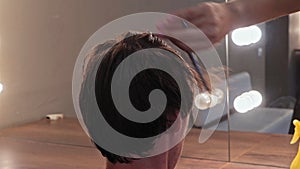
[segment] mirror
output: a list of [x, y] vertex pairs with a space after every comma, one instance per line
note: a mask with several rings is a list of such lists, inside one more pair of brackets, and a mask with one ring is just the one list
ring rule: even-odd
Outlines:
[[[248, 37], [238, 36], [235, 30], [229, 36], [229, 65], [230, 71], [229, 84], [230, 92], [238, 89], [242, 90], [235, 94], [235, 93], [230, 96], [236, 104], [231, 107], [230, 126], [231, 132], [230, 136], [231, 154], [231, 161], [240, 163], [255, 164], [288, 168], [296, 154], [298, 144], [290, 145], [294, 128], [291, 120], [297, 116], [297, 109], [294, 109], [298, 103], [299, 99], [296, 94], [298, 90], [297, 78], [299, 63], [295, 61], [299, 55], [298, 50], [300, 46], [298, 39], [299, 37], [299, 14], [292, 14], [294, 15], [284, 17], [257, 25], [261, 32], [261, 39], [252, 43], [241, 45], [234, 43], [239, 40], [242, 41]], [[253, 36], [256, 32], [248, 28], [248, 34]], [[248, 93], [253, 90], [257, 91], [255, 96]], [[230, 86], [231, 79], [237, 81]], [[250, 106], [255, 102], [261, 106]]]

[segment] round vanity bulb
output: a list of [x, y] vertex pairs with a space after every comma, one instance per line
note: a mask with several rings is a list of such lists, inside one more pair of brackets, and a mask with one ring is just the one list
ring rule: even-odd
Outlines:
[[258, 107], [262, 102], [262, 96], [260, 92], [253, 90], [249, 92], [249, 94], [251, 97], [253, 101], [253, 105], [254, 107]]
[[258, 91], [252, 90], [253, 91], [246, 92], [238, 96], [234, 99], [233, 105], [236, 111], [240, 113], [245, 113], [259, 106], [262, 102], [262, 96]]
[[205, 110], [209, 108], [211, 103], [211, 98], [209, 93], [207, 92], [203, 93], [201, 93], [196, 96], [195, 101], [195, 105], [198, 109], [203, 110]]
[[252, 26], [241, 28], [236, 29], [233, 31], [231, 36], [233, 43], [237, 45], [238, 46], [244, 46], [256, 43], [262, 38], [262, 32], [260, 28], [258, 26], [254, 25], [255, 26]]
[[0, 93], [3, 91], [4, 87], [2, 83], [0, 83]]
[[241, 113], [245, 113], [250, 110], [252, 106], [249, 103], [249, 98], [248, 98], [244, 96], [239, 96], [241, 97], [238, 97], [235, 99], [233, 105], [234, 103], [234, 107], [237, 112]]
[[215, 106], [223, 101], [224, 95], [223, 91], [219, 89], [214, 89], [210, 92], [212, 93], [206, 92], [198, 94], [195, 98], [195, 105], [198, 109], [202, 110], [206, 110], [207, 109]]
[[213, 94], [216, 98], [217, 96], [217, 104], [218, 104], [222, 102], [224, 98], [224, 92], [220, 89], [216, 89], [212, 90], [212, 96]]
[[209, 106], [209, 108], [213, 107], [217, 105], [219, 100], [217, 96], [211, 94], [210, 96], [211, 102]]

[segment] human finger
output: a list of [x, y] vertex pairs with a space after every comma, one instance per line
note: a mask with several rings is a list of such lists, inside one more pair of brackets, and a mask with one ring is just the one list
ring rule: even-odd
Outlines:
[[206, 13], [203, 12], [203, 8], [202, 5], [199, 5], [195, 6], [183, 9], [176, 12], [173, 14], [179, 17], [187, 20], [190, 21], [198, 17], [200, 17]]
[[167, 35], [170, 36], [175, 37], [179, 40], [184, 43], [192, 49], [195, 50], [199, 50], [211, 47], [212, 45], [206, 35], [202, 33], [199, 29], [195, 29], [189, 28], [190, 29], [179, 30], [167, 32]]

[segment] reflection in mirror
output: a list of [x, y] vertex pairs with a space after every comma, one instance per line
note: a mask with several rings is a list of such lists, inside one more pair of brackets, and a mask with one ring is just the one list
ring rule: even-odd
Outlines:
[[[262, 30], [262, 39], [255, 43], [244, 46], [240, 46], [236, 44], [231, 40], [229, 44], [229, 66], [231, 71], [229, 77], [230, 101], [231, 157], [232, 161], [243, 163], [251, 163], [263, 165], [288, 168], [296, 154], [297, 149], [297, 145], [289, 145], [294, 131], [294, 127], [292, 120], [300, 117], [298, 107], [299, 103], [299, 88], [298, 79], [300, 65], [298, 61], [300, 56], [297, 49], [300, 49], [299, 14], [293, 15], [284, 17], [268, 22], [257, 25]], [[262, 101], [260, 107], [252, 106], [252, 103]], [[249, 92], [254, 90], [258, 92], [256, 96], [249, 95]], [[230, 36], [236, 36], [231, 33]], [[233, 106], [231, 104], [233, 99]]]
[[4, 89], [4, 87], [2, 83], [0, 83], [0, 92], [1, 94]]

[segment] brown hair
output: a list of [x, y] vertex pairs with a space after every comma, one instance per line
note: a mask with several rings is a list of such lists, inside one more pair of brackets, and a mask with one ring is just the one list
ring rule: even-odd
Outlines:
[[[189, 85], [188, 98], [182, 98], [178, 84], [168, 73], [157, 69], [147, 69], [137, 74], [131, 82], [129, 93], [131, 103], [137, 110], [144, 111], [150, 108], [150, 104], [148, 98], [150, 92], [155, 89], [159, 89], [163, 91], [167, 98], [167, 105], [160, 117], [149, 123], [139, 123], [131, 121], [125, 118], [119, 113], [114, 104], [111, 93], [111, 86], [112, 78], [119, 64], [130, 55], [142, 49], [155, 48], [166, 50], [176, 56], [182, 62], [178, 62], [177, 65], [170, 65], [175, 72], [181, 74], [182, 80], [187, 82], [196, 83], [201, 91], [210, 90], [208, 83], [204, 76], [200, 76], [195, 69], [188, 64], [178, 51], [175, 50], [159, 37], [150, 33], [138, 33], [131, 36], [128, 36], [115, 44], [105, 53], [98, 69], [95, 81], [95, 93], [98, 106], [104, 118], [114, 129], [123, 134], [131, 137], [140, 138], [145, 138], [157, 135], [165, 131], [171, 126], [174, 121], [169, 119], [168, 116], [173, 115], [177, 116], [179, 110], [183, 110], [179, 116], [185, 116], [190, 110], [193, 105], [193, 88]], [[112, 163], [120, 162], [121, 163], [128, 163], [135, 159], [120, 156], [107, 151], [103, 148], [95, 143], [96, 146], [105, 157]], [[100, 50], [104, 43], [94, 48], [93, 56], [98, 55], [103, 51]], [[166, 59], [175, 59], [162, 53], [154, 53]], [[145, 152], [153, 146], [153, 142], [145, 146]], [[134, 151], [129, 149], [124, 153], [134, 153]], [[187, 70], [183, 72], [179, 72], [177, 71]], [[188, 53], [192, 51], [184, 51]]]

